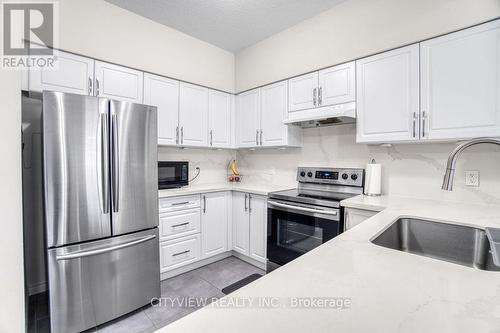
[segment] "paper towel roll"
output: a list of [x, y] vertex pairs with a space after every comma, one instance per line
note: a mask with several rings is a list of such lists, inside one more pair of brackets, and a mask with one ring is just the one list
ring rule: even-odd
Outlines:
[[366, 194], [364, 195], [375, 196], [381, 195], [381, 164], [374, 163], [370, 163], [366, 165], [366, 176], [364, 192]]

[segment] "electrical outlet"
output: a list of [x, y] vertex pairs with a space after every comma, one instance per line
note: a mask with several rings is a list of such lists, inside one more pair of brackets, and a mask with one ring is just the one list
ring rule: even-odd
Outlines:
[[466, 186], [480, 187], [479, 186], [479, 171], [474, 171], [470, 170], [472, 171], [466, 171], [465, 174], [465, 182]]

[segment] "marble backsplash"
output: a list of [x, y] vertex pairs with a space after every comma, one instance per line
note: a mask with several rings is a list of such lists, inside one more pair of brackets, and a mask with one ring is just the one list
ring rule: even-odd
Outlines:
[[[492, 145], [481, 145], [469, 148], [458, 160], [454, 191], [447, 192], [440, 189], [448, 155], [456, 145], [455, 143], [441, 143], [399, 144], [388, 147], [374, 146], [355, 143], [355, 125], [343, 125], [327, 127], [303, 129], [303, 148], [246, 150], [231, 151], [227, 150], [183, 149], [159, 147], [159, 159], [186, 160], [191, 161], [191, 174], [196, 166], [201, 166], [201, 174], [195, 183], [212, 183], [225, 181], [226, 167], [231, 158], [237, 158], [244, 182], [296, 186], [296, 166], [349, 167], [363, 168], [373, 158], [383, 166], [382, 190], [384, 194], [470, 203], [493, 203], [500, 204], [500, 147]], [[465, 170], [480, 170], [480, 187], [465, 187]]]

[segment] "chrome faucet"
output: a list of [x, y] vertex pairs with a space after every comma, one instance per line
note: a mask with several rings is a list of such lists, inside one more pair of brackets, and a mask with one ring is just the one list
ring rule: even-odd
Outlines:
[[495, 144], [500, 145], [500, 139], [492, 138], [475, 138], [477, 139], [472, 139], [464, 142], [456, 147], [451, 153], [448, 159], [447, 164], [446, 172], [444, 176], [442, 187], [443, 190], [451, 191], [453, 188], [453, 184], [454, 176], [455, 172], [456, 162], [460, 154], [467, 148], [471, 146], [484, 143]]

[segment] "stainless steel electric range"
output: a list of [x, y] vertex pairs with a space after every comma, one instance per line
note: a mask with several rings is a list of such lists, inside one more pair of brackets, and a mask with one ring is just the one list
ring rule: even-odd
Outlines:
[[346, 169], [299, 167], [297, 173], [298, 189], [273, 192], [269, 194], [268, 208], [267, 267], [268, 272], [295, 259], [305, 253], [335, 237], [344, 231], [344, 216], [343, 209], [340, 205], [340, 201], [363, 193], [364, 179], [364, 169]]

